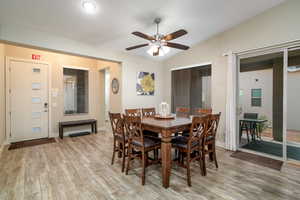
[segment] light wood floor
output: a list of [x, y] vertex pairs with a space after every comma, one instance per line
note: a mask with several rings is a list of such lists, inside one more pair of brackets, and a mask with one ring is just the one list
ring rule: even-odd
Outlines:
[[110, 166], [111, 156], [111, 138], [110, 133], [100, 133], [94, 135], [72, 138], [67, 137], [55, 143], [9, 151], [6, 146], [0, 158], [0, 199], [73, 199], [126, 199], [130, 200], [153, 199], [170, 199], [174, 200], [185, 199], [234, 199], [238, 200], [249, 199], [257, 200], [262, 199], [272, 200], [281, 199], [300, 199], [300, 169], [286, 164], [280, 172], [229, 157], [231, 153], [220, 149], [217, 153], [220, 167], [217, 171], [212, 163], [208, 163], [208, 174], [205, 178], [200, 175], [200, 169], [197, 162], [192, 166], [192, 187], [188, 187], [186, 183], [186, 174], [184, 169], [174, 166], [172, 172], [170, 188], [165, 190], [161, 184], [161, 166], [152, 166], [146, 169], [146, 186], [141, 186], [139, 162], [135, 162], [135, 168], [127, 176], [121, 173], [119, 160], [114, 166]]

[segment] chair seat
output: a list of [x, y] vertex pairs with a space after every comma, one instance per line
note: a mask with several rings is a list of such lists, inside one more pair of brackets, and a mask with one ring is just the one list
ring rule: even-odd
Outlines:
[[182, 131], [182, 136], [189, 137], [190, 133], [190, 131], [184, 131], [183, 133]]
[[[146, 148], [153, 147], [157, 146], [161, 144], [161, 141], [158, 139], [156, 139], [148, 137], [144, 137], [144, 145]], [[137, 140], [133, 140], [132, 143], [134, 145], [141, 147], [143, 146], [142, 142]]]
[[[173, 138], [171, 142], [172, 142], [173, 147], [186, 148], [187, 148], [188, 144], [188, 137], [184, 136], [178, 136], [174, 138]], [[196, 141], [195, 141], [193, 142], [192, 143], [192, 147], [194, 147], [198, 145], [200, 143]]]

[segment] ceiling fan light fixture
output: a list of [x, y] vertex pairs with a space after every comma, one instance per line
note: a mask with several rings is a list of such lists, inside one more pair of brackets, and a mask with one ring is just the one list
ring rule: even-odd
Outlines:
[[159, 54], [158, 55], [158, 56], [162, 57], [160, 56], [165, 56], [170, 50], [170, 48], [166, 46], [152, 45], [154, 44], [152, 44], [147, 52], [149, 55], [154, 56], [153, 54], [157, 52], [157, 50]]
[[91, 0], [84, 0], [82, 1], [82, 5], [83, 9], [87, 12], [85, 13], [92, 14], [96, 13], [97, 7], [95, 1]]
[[150, 44], [150, 47], [148, 51], [146, 52], [150, 55], [153, 56], [153, 53], [158, 51], [158, 46], [154, 44]]
[[162, 48], [162, 50], [165, 54], [169, 53], [170, 49], [168, 46], [162, 46], [161, 50]]
[[159, 53], [158, 57], [159, 56], [165, 56], [170, 50], [170, 48], [166, 46], [161, 46]]

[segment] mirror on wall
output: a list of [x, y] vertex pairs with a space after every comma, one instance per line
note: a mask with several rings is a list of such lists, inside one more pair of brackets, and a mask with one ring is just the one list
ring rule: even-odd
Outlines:
[[79, 69], [64, 68], [63, 70], [64, 88], [64, 114], [68, 115], [79, 114], [88, 113], [88, 100], [89, 96], [88, 91], [88, 71]]

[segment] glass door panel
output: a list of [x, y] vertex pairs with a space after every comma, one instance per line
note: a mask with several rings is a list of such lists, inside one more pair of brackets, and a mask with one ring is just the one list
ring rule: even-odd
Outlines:
[[287, 147], [287, 158], [300, 161], [300, 48], [292, 50], [291, 49], [288, 53], [287, 79], [287, 88], [286, 86], [287, 94], [287, 122], [286, 127], [287, 127], [286, 131]]
[[282, 146], [283, 136], [283, 78], [284, 71], [283, 64], [283, 52], [276, 52], [278, 53], [273, 53], [240, 59], [239, 86], [238, 110], [239, 138], [239, 146], [240, 148], [276, 157], [283, 158], [283, 150]]

